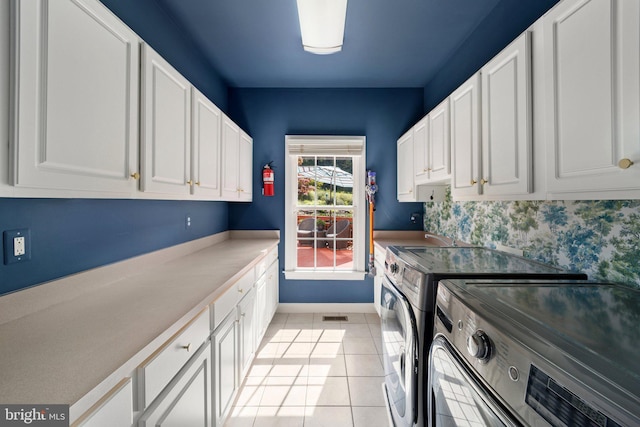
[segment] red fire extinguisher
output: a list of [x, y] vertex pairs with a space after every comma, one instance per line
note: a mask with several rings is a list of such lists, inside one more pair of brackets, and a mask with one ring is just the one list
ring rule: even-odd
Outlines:
[[262, 172], [262, 179], [263, 183], [262, 194], [265, 196], [274, 196], [274, 171], [271, 166], [272, 162], [270, 162], [264, 166]]

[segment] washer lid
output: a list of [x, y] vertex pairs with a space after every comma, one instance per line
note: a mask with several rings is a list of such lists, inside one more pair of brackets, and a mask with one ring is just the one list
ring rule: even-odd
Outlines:
[[427, 273], [440, 274], [450, 277], [466, 277], [473, 276], [478, 277], [503, 275], [513, 277], [535, 276], [540, 277], [554, 278], [560, 276], [577, 279], [587, 279], [584, 274], [574, 273], [552, 266], [540, 263], [530, 259], [483, 247], [400, 247], [397, 252], [401, 258], [410, 258]]

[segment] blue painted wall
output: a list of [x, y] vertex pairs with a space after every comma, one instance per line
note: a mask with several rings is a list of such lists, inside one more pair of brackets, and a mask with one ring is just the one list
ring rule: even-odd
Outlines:
[[[197, 202], [181, 201], [62, 199], [16, 199], [0, 198], [0, 230], [27, 228], [31, 229], [32, 259], [26, 262], [8, 265], [0, 264], [0, 294], [9, 292], [74, 273], [107, 264], [227, 230], [228, 216], [227, 202]], [[188, 230], [185, 225], [185, 218], [189, 213], [193, 224]]]
[[[399, 136], [413, 125], [422, 115], [422, 89], [230, 89], [229, 104], [231, 116], [254, 138], [254, 201], [250, 204], [229, 204], [229, 229], [280, 229], [284, 237], [284, 182], [285, 134], [365, 135], [367, 147], [367, 168], [377, 172], [378, 192], [375, 228], [379, 230], [421, 229], [422, 223], [413, 224], [409, 221], [411, 212], [422, 212], [421, 203], [398, 203], [396, 199], [396, 142]], [[371, 278], [361, 281], [300, 281], [286, 280], [280, 275], [280, 301], [284, 303], [360, 303], [373, 301], [373, 282]], [[276, 178], [275, 197], [264, 197], [260, 194], [262, 165], [274, 160]], [[283, 270], [284, 251], [281, 245], [280, 258]]]
[[438, 104], [525, 30], [554, 5], [560, 0], [540, 0], [533, 2], [524, 2], [520, 0], [502, 0], [493, 10], [478, 26], [473, 33], [459, 48], [445, 66], [441, 68], [424, 89], [424, 112], [426, 113]]

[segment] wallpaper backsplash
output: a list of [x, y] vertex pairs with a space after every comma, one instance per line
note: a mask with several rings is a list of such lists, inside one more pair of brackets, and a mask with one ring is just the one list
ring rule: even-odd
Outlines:
[[631, 285], [640, 288], [640, 200], [590, 201], [513, 201], [453, 202], [449, 188], [444, 202], [429, 202], [424, 204], [424, 230], [472, 244], [495, 248], [497, 244], [523, 249], [525, 257], [576, 271], [586, 272], [590, 278]]

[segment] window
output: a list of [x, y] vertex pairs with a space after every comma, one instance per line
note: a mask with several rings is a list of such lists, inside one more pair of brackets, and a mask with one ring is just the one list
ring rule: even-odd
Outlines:
[[310, 136], [286, 136], [287, 153], [286, 157], [285, 210], [285, 277], [289, 279], [334, 280], [359, 280], [364, 279], [366, 202], [365, 195], [366, 174], [365, 167], [365, 137]]

